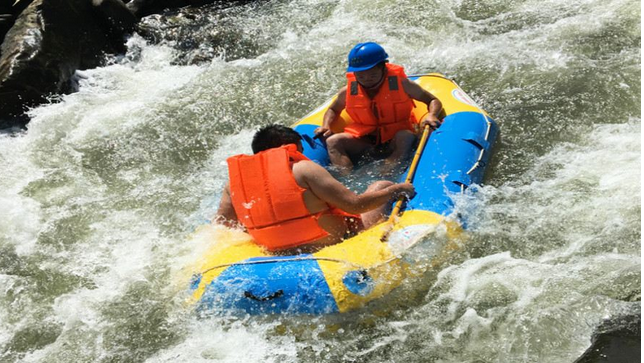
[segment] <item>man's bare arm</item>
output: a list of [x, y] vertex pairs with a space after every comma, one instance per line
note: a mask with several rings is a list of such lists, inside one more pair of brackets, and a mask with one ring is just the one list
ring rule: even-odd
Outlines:
[[222, 196], [218, 210], [216, 214], [212, 219], [212, 223], [220, 223], [225, 225], [229, 227], [234, 227], [238, 225], [238, 219], [231, 200], [229, 184], [226, 184], [222, 192]]
[[297, 163], [296, 167], [301, 168], [301, 172], [311, 192], [323, 201], [348, 213], [359, 214], [375, 209], [402, 193], [413, 195], [415, 190], [411, 184], [395, 184], [380, 190], [366, 192], [359, 195], [350, 190], [332, 176], [327, 170], [313, 162], [306, 161]]
[[405, 79], [401, 82], [405, 91], [411, 98], [427, 104], [428, 112], [419, 122], [422, 128], [426, 122], [433, 128], [436, 129], [441, 123], [439, 117], [438, 117], [442, 109], [442, 104], [440, 100], [424, 89], [415, 82], [409, 80], [409, 79]]
[[346, 86], [339, 91], [337, 96], [326, 111], [323, 117], [323, 121], [322, 126], [318, 128], [314, 131], [316, 135], [320, 135], [326, 137], [330, 136], [334, 133], [330, 130], [332, 126], [346, 106]]

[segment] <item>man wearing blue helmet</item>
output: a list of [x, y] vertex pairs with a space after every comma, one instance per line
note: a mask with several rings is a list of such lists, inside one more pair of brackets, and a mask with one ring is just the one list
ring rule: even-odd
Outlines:
[[[439, 100], [416, 83], [409, 80], [401, 66], [388, 63], [388, 55], [381, 46], [374, 42], [358, 43], [350, 52], [348, 57], [349, 65], [347, 69], [347, 86], [343, 87], [324, 115], [323, 125], [315, 130], [316, 135], [325, 137], [331, 162], [347, 173], [353, 168], [354, 162], [364, 155], [374, 155], [379, 152], [387, 156], [386, 162], [391, 163], [406, 157], [410, 152], [416, 140], [417, 123], [430, 125], [434, 130], [440, 126], [439, 114], [443, 107]], [[340, 133], [333, 133], [332, 126], [344, 109], [353, 121]], [[412, 113], [414, 106], [413, 99], [425, 103], [428, 110], [419, 122]]]

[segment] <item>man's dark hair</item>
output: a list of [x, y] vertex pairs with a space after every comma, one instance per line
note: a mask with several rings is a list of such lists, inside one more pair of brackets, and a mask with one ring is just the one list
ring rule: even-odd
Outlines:
[[263, 127], [254, 135], [251, 146], [254, 154], [258, 153], [265, 150], [282, 146], [288, 144], [298, 144], [301, 140], [300, 134], [288, 127], [277, 124], [272, 124]]

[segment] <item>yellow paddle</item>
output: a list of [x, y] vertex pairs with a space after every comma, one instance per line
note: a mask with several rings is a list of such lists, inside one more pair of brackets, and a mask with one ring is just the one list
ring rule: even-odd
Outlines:
[[[420, 140], [405, 180], [405, 183], [412, 183], [415, 172], [429, 135], [430, 131], [430, 127], [427, 123], [424, 127], [423, 133]], [[380, 239], [383, 243], [388, 239], [389, 235], [393, 229], [395, 220], [397, 218], [403, 203], [405, 196], [400, 196], [396, 202], [389, 218], [387, 222], [388, 226]]]

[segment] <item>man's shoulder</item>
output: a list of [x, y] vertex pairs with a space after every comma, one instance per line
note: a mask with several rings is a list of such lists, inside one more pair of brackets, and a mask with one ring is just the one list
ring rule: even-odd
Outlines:
[[293, 164], [293, 167], [294, 173], [296, 169], [305, 169], [307, 170], [320, 168], [322, 167], [313, 161], [309, 160], [302, 160], [298, 161]]
[[317, 178], [322, 177], [326, 174], [324, 168], [318, 164], [313, 161], [309, 160], [303, 160], [296, 162], [293, 166], [293, 174], [298, 177], [308, 178], [313, 177]]
[[293, 176], [298, 184], [302, 187], [308, 189], [311, 187], [311, 183], [317, 184], [317, 182], [324, 180], [328, 174], [324, 172], [326, 170], [316, 163], [312, 161], [308, 160], [303, 160], [297, 162], [293, 164], [292, 170]]

